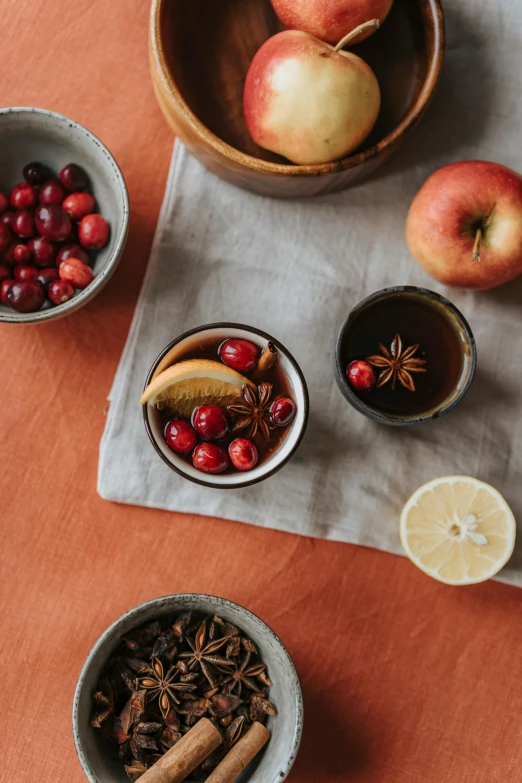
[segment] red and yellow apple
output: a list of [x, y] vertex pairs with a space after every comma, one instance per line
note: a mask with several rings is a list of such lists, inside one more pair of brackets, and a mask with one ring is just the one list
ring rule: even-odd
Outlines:
[[[377, 18], [381, 24], [388, 14], [394, 0], [272, 0], [272, 4], [279, 18], [286, 27], [306, 32], [320, 39], [333, 44], [337, 43], [345, 34], [370, 18]], [[367, 28], [354, 39], [353, 43], [359, 42], [373, 33], [376, 28]]]
[[372, 130], [380, 110], [380, 89], [375, 75], [369, 66], [355, 54], [337, 49], [304, 32], [291, 30], [279, 33], [267, 40], [253, 58], [246, 78], [244, 90], [244, 114], [247, 127], [254, 141], [262, 147], [285, 157], [297, 164], [322, 164], [342, 158], [358, 147]]
[[411, 205], [406, 223], [406, 238], [411, 253], [430, 275], [443, 284], [474, 289], [489, 289], [507, 282], [522, 273], [522, 177], [514, 171], [497, 163], [482, 161], [461, 161], [444, 166], [431, 175], [418, 192]]

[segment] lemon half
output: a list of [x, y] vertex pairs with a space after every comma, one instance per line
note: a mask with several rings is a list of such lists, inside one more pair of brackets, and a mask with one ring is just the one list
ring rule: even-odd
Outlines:
[[188, 418], [196, 406], [207, 403], [214, 403], [224, 406], [241, 398], [243, 384], [253, 385], [251, 381], [236, 371], [219, 362], [207, 359], [192, 359], [176, 363], [159, 374], [146, 388], [139, 402], [143, 405], [147, 403], [162, 409], [166, 408]]
[[487, 580], [500, 571], [510, 558], [514, 548], [516, 533], [516, 521], [510, 508], [500, 493], [491, 486], [472, 477], [460, 476], [451, 476], [436, 479], [420, 487], [407, 502], [401, 514], [400, 531], [402, 545], [411, 561], [428, 575], [446, 584], [457, 585], [473, 584]]

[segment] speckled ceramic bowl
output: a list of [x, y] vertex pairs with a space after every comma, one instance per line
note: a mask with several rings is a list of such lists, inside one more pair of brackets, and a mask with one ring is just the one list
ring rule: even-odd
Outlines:
[[96, 254], [93, 269], [96, 278], [86, 289], [76, 292], [73, 298], [66, 303], [56, 306], [46, 303], [41, 310], [33, 313], [18, 313], [4, 305], [0, 305], [0, 322], [17, 323], [41, 322], [60, 317], [79, 309], [96, 295], [109, 280], [121, 257], [126, 241], [129, 219], [129, 207], [127, 190], [123, 176], [113, 156], [97, 137], [84, 127], [63, 115], [37, 108], [18, 107], [0, 109], [0, 190], [7, 192], [17, 183], [23, 181], [22, 171], [27, 162], [38, 160], [58, 174], [62, 167], [70, 162], [75, 162], [84, 168], [91, 180], [98, 210], [109, 221], [111, 232], [108, 245]]
[[90, 652], [82, 668], [75, 691], [72, 716], [74, 740], [81, 765], [90, 783], [129, 783], [123, 766], [107, 757], [98, 732], [90, 724], [92, 697], [105, 664], [122, 637], [135, 628], [164, 614], [192, 610], [211, 615], [216, 615], [238, 626], [256, 645], [274, 683], [270, 690], [270, 698], [278, 708], [278, 716], [269, 718], [266, 725], [271, 734], [270, 742], [239, 778], [240, 783], [283, 783], [293, 765], [300, 743], [303, 724], [303, 702], [298, 676], [289, 654], [278, 636], [259, 618], [243, 607], [225, 599], [209, 595], [188, 593], [171, 595], [151, 600], [132, 609], [117, 620], [103, 633]]

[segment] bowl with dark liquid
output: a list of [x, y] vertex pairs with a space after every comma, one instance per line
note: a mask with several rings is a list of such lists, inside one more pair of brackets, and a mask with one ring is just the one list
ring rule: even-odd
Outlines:
[[[143, 414], [146, 431], [157, 453], [169, 467], [183, 477], [201, 485], [217, 488], [240, 488], [260, 482], [277, 472], [294, 454], [304, 435], [308, 420], [309, 402], [306, 382], [299, 365], [287, 349], [276, 338], [254, 327], [225, 322], [201, 326], [184, 333], [164, 348], [152, 365], [145, 382], [145, 389], [170, 368], [190, 362], [212, 363], [218, 372], [226, 366], [222, 356], [222, 348], [228, 341], [245, 341], [258, 350], [259, 362], [251, 369], [241, 373], [245, 383], [239, 383], [233, 399], [213, 400], [214, 407], [221, 407], [226, 423], [226, 431], [218, 437], [207, 437], [198, 430], [196, 444], [182, 453], [174, 451], [166, 436], [174, 423], [183, 419], [185, 430], [189, 424], [196, 431], [196, 415], [201, 411], [202, 401], [198, 400], [176, 409], [176, 404], [159, 401], [143, 403]], [[252, 468], [236, 469], [231, 456], [231, 446], [238, 439], [246, 439], [253, 445], [258, 459]], [[205, 451], [208, 447], [228, 456], [226, 466], [215, 472], [204, 472], [198, 464], [197, 452]], [[250, 423], [246, 421], [244, 408], [253, 402], [256, 407], [263, 402], [263, 395], [268, 395], [264, 404], [266, 415], [262, 416], [263, 423], [253, 431]], [[281, 417], [278, 425], [274, 406], [283, 400], [290, 400], [294, 406], [293, 414], [287, 418]], [[261, 369], [261, 357], [270, 350], [275, 355], [275, 361], [267, 368]]]
[[[345, 398], [360, 412], [382, 423], [397, 425], [405, 425], [434, 420], [454, 409], [464, 398], [473, 380], [477, 362], [475, 341], [469, 325], [458, 309], [447, 299], [433, 291], [411, 286], [402, 286], [380, 290], [362, 301], [352, 310], [339, 330], [335, 354], [335, 374], [340, 389]], [[370, 388], [357, 388], [348, 378], [347, 370], [353, 362], [363, 363], [363, 370], [373, 371], [374, 381]]]

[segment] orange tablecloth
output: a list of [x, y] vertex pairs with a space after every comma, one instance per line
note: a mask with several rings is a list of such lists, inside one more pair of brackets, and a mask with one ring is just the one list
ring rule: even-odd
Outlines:
[[295, 783], [331, 783], [350, 780], [377, 783], [487, 783], [519, 781], [522, 746], [521, 591], [495, 583], [463, 589], [447, 588], [428, 579], [405, 560], [364, 548], [307, 539], [230, 522], [107, 504], [95, 492], [98, 446], [104, 424], [105, 402], [123, 345], [146, 264], [170, 159], [172, 139], [153, 98], [147, 64], [147, 1], [93, 0], [79, 4], [61, 0], [3, 0], [0, 54], [1, 105], [34, 105], [58, 110], [85, 124], [103, 139], [118, 159], [129, 186], [132, 211], [129, 247], [114, 279], [93, 303], [69, 318], [43, 326], [1, 326], [0, 361], [2, 372], [1, 454], [0, 661], [2, 705], [0, 712], [0, 782], [81, 783], [84, 777], [75, 755], [70, 728], [71, 700], [78, 672], [91, 645], [110, 622], [135, 603], [177, 590], [211, 592], [238, 601], [263, 617], [286, 642], [301, 677], [305, 701], [305, 738], [291, 778]]

